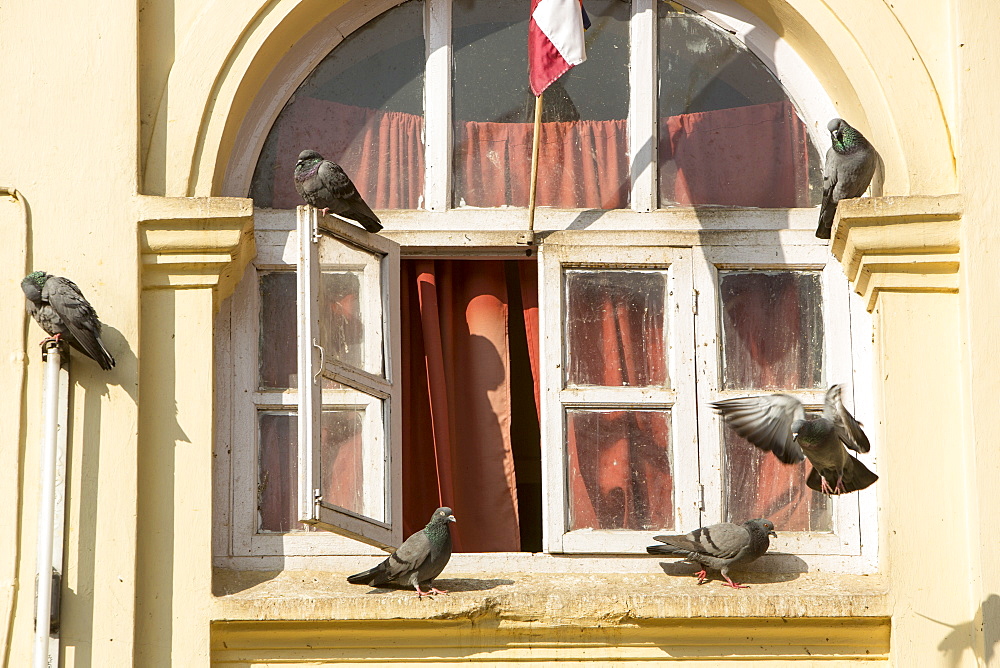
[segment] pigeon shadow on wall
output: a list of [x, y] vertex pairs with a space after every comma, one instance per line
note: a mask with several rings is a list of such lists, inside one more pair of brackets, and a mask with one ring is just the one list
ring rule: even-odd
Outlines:
[[936, 647], [942, 653], [949, 666], [957, 667], [963, 664], [963, 655], [967, 649], [972, 649], [978, 659], [978, 646], [976, 639], [980, 627], [983, 635], [982, 662], [988, 666], [995, 654], [995, 648], [1000, 639], [1000, 595], [994, 593], [989, 595], [982, 603], [975, 618], [967, 622], [956, 624], [951, 624], [917, 613], [921, 617], [951, 629]]
[[[77, 500], [79, 517], [76, 577], [76, 589], [66, 588], [61, 608], [82, 611], [75, 616], [73, 637], [83, 639], [78, 644], [67, 638], [66, 645], [74, 645], [79, 666], [91, 666], [89, 638], [93, 636], [93, 620], [101, 616], [95, 608], [94, 591], [100, 586], [96, 581], [96, 560], [101, 555], [97, 539], [102, 440], [101, 433], [103, 419], [102, 410], [110, 393], [110, 386], [119, 385], [133, 402], [137, 401], [137, 359], [127, 340], [120, 331], [104, 322], [100, 336], [116, 360], [116, 368], [111, 371], [103, 371], [97, 363], [74, 350], [70, 353], [70, 417], [83, 414], [80, 423], [70, 423], [69, 428], [66, 481], [80, 480]], [[71, 450], [78, 446], [82, 451], [77, 455]], [[74, 439], [74, 432], [78, 429], [83, 431]], [[78, 410], [77, 402], [83, 402], [82, 410]], [[63, 351], [71, 350], [68, 346], [64, 346]]]
[[[510, 579], [449, 578], [438, 578], [434, 580], [435, 586], [452, 593], [486, 591], [502, 586], [514, 585], [514, 581]], [[386, 585], [370, 589], [366, 594], [384, 594], [392, 590], [408, 592], [412, 595], [413, 589], [407, 586]]]
[[[739, 575], [738, 581], [749, 585], [792, 581], [798, 578], [801, 573], [809, 572], [809, 564], [799, 557], [790, 553], [770, 552], [742, 570], [733, 569], [732, 573]], [[661, 561], [660, 565], [666, 575], [675, 577], [690, 578], [695, 583], [694, 574], [699, 570], [701, 566], [678, 559], [674, 561]], [[716, 580], [724, 584], [724, 580], [715, 572], [710, 572], [709, 582]]]

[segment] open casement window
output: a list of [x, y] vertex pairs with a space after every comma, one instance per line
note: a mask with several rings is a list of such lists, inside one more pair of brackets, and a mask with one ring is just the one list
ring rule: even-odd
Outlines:
[[773, 455], [756, 449], [729, 429], [708, 404], [724, 398], [781, 392], [798, 397], [810, 412], [821, 412], [827, 386], [840, 382], [846, 386], [845, 401], [852, 410], [853, 372], [849, 293], [844, 276], [823, 245], [741, 246], [704, 246], [695, 265], [695, 286], [699, 293], [696, 335], [701, 479], [705, 489], [705, 524], [767, 517], [780, 527], [780, 551], [803, 555], [861, 555], [859, 505], [873, 490], [837, 496], [825, 496], [804, 486], [810, 464], [783, 465]]
[[298, 429], [298, 499], [299, 521], [381, 547], [398, 545], [401, 540], [401, 400], [399, 378], [399, 348], [398, 321], [399, 245], [332, 216], [320, 216], [315, 208], [300, 206], [297, 210], [298, 256], [297, 270]]
[[545, 489], [544, 522], [546, 550], [552, 552], [597, 553], [643, 552], [651, 531], [699, 526], [700, 514], [694, 368], [693, 293], [691, 283], [691, 249], [667, 247], [598, 247], [543, 244], [539, 250], [540, 353], [542, 448]]

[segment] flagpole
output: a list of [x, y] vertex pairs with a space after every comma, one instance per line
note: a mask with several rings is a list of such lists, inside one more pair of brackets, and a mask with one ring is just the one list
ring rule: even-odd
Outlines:
[[528, 227], [527, 231], [519, 236], [517, 241], [519, 244], [534, 245], [534, 222], [536, 203], [537, 177], [541, 125], [543, 92], [536, 97], [534, 116], [534, 124], [530, 183]]

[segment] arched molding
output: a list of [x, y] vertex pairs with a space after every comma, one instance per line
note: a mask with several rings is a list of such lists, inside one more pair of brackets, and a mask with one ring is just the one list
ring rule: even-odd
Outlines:
[[[331, 2], [318, 0], [272, 0], [235, 22], [231, 5], [214, 1], [198, 17], [177, 52], [154, 128], [146, 163], [147, 169], [163, 169], [166, 195], [244, 195], [266, 132], [295, 88], [334, 46], [359, 27], [401, 0], [367, 0]], [[814, 0], [685, 0], [687, 4], [731, 31], [774, 69], [807, 114], [820, 114], [824, 108], [850, 120], [874, 142], [884, 159], [885, 185], [874, 192], [896, 195], [951, 193], [956, 187], [954, 151], [942, 100], [920, 54], [899, 20], [883, 2], [870, 2], [836, 12], [827, 3]], [[799, 62], [819, 80], [831, 107], [795, 84], [803, 80]], [[825, 118], [807, 118], [815, 135], [824, 136]]]

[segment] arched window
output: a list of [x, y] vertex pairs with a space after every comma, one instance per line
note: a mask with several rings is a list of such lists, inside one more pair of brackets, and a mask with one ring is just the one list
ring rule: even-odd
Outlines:
[[[255, 201], [258, 257], [221, 313], [224, 332], [220, 393], [233, 402], [232, 418], [220, 425], [220, 438], [232, 443], [227, 482], [232, 496], [228, 557], [357, 554], [371, 548], [297, 523], [315, 509], [310, 521], [379, 544], [419, 529], [439, 503], [455, 508], [458, 552], [642, 553], [652, 530], [686, 530], [718, 521], [768, 517], [778, 525], [783, 550], [849, 570], [866, 570], [873, 562], [873, 490], [832, 499], [805, 488], [806, 465], [785, 466], [730, 433], [706, 405], [721, 398], [772, 391], [788, 391], [817, 409], [828, 384], [866, 387], [865, 317], [823, 242], [814, 238], [821, 169], [816, 134], [834, 112], [818, 84], [787, 44], [739, 5], [722, 0], [697, 9], [655, 0], [583, 0], [593, 25], [586, 33], [588, 58], [544, 93], [536, 247], [518, 243], [526, 224], [533, 105], [526, 78], [527, 5], [456, 0], [409, 0], [388, 9], [343, 39], [299, 86], [269, 130], [249, 189]], [[316, 443], [300, 442], [295, 417], [299, 396], [296, 358], [297, 226], [319, 239], [315, 296], [324, 369], [317, 367]], [[341, 164], [386, 225], [379, 235], [302, 210], [290, 178], [297, 154], [308, 147]], [[299, 454], [309, 450], [312, 480], [298, 481]], [[382, 367], [365, 368], [358, 346], [378, 352]], [[859, 400], [859, 419], [872, 420]]]

